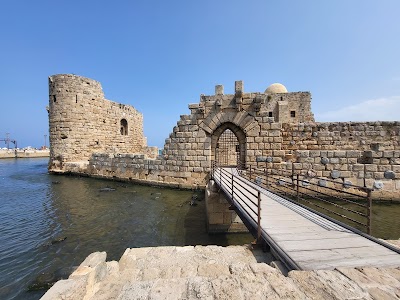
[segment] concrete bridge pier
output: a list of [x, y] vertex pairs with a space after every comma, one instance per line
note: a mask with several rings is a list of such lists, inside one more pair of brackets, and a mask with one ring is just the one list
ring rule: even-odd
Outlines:
[[206, 210], [207, 220], [207, 229], [209, 233], [235, 233], [248, 232], [248, 230], [239, 217], [235, 211], [229, 209], [230, 205], [222, 191], [220, 191], [218, 185], [213, 181], [215, 180], [210, 180], [206, 186], [205, 195]]

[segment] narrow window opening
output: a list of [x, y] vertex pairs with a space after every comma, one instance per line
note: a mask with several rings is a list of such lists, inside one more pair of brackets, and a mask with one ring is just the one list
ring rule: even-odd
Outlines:
[[271, 110], [268, 114], [268, 117], [273, 117], [273, 112]]
[[76, 95], [76, 103], [78, 103], [78, 95]]
[[56, 95], [53, 95], [53, 101], [56, 102]]
[[283, 97], [281, 95], [280, 100], [283, 101]]
[[296, 117], [296, 112], [294, 111], [290, 111], [290, 115], [292, 118]]
[[128, 124], [126, 119], [121, 119], [120, 124], [120, 131], [121, 135], [128, 135]]

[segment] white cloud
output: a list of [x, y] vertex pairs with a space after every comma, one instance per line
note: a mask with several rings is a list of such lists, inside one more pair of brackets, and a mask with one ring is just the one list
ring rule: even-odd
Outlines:
[[329, 111], [325, 112], [316, 112], [315, 115], [316, 122], [350, 121], [400, 121], [400, 96], [394, 96], [387, 98], [382, 98], [371, 100], [369, 100], [353, 105], [346, 106], [338, 110]]

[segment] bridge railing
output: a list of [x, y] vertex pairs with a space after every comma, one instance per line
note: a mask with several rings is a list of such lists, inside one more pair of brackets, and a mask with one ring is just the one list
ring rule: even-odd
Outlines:
[[372, 224], [371, 220], [372, 214], [372, 189], [355, 185], [349, 182], [342, 180], [334, 180], [315, 176], [315, 172], [303, 170], [268, 169], [266, 164], [265, 168], [261, 168], [249, 165], [248, 167], [238, 164], [238, 173], [245, 178], [278, 194], [299, 203], [329, 215], [338, 220], [342, 220], [370, 234], [371, 234]]
[[248, 213], [253, 222], [256, 226], [257, 231], [256, 235], [257, 241], [261, 241], [261, 194], [260, 190], [255, 187], [249, 186], [243, 178], [237, 174], [232, 173], [233, 168], [228, 168], [218, 167], [214, 161], [212, 167], [212, 179], [218, 183], [221, 188], [229, 197], [235, 206], [239, 206], [244, 208]]

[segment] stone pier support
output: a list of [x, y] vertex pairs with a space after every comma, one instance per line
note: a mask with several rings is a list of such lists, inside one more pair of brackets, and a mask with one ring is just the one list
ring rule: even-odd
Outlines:
[[230, 205], [222, 191], [219, 191], [218, 185], [211, 179], [206, 186], [205, 194], [205, 198], [207, 219], [207, 228], [209, 233], [224, 233], [229, 232], [231, 233], [248, 232], [246, 227], [238, 216], [234, 211], [229, 209]]

